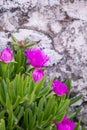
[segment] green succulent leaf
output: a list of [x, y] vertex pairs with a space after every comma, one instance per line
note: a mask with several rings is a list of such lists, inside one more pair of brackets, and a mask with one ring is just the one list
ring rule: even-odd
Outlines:
[[4, 119], [0, 119], [0, 130], [6, 130], [5, 127], [5, 120]]
[[75, 97], [70, 99], [70, 105], [71, 105], [77, 102], [82, 98], [82, 94], [80, 95], [79, 95]]

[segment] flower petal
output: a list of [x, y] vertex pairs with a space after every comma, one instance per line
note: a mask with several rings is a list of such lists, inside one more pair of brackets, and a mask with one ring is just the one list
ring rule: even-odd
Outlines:
[[41, 49], [37, 48], [32, 48], [30, 49], [26, 49], [24, 53], [25, 56], [27, 57], [28, 61], [32, 66], [37, 67], [41, 67], [45, 65], [45, 64], [49, 59], [50, 58], [46, 55], [44, 53]]
[[36, 82], [38, 82], [44, 77], [44, 73], [42, 69], [35, 69], [32, 74], [33, 80]]
[[60, 122], [55, 123], [56, 125], [57, 130], [74, 130], [75, 126], [75, 122], [71, 121], [70, 119], [65, 116], [64, 116], [63, 120]]
[[3, 49], [0, 55], [0, 60], [6, 63], [11, 62], [13, 58], [13, 53], [9, 47], [5, 47], [7, 48]]
[[60, 96], [64, 95], [64, 94], [68, 93], [68, 89], [67, 85], [58, 80], [54, 80], [52, 84], [52, 89], [54, 92], [55, 93]]

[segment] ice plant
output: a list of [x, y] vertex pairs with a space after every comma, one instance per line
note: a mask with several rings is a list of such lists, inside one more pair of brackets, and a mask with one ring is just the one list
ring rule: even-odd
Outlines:
[[11, 62], [13, 58], [13, 53], [9, 47], [5, 47], [7, 48], [3, 49], [0, 55], [0, 60], [6, 63]]
[[44, 73], [42, 69], [35, 69], [32, 74], [33, 80], [36, 82], [38, 82], [44, 77]]
[[41, 67], [45, 65], [45, 64], [49, 59], [49, 57], [39, 48], [32, 48], [30, 49], [26, 49], [24, 53], [24, 54], [27, 58], [29, 63], [34, 67]]
[[52, 84], [52, 89], [54, 92], [55, 93], [60, 96], [64, 95], [64, 94], [68, 93], [68, 89], [67, 85], [58, 80], [54, 80]]
[[[79, 100], [82, 96], [80, 95], [69, 99], [69, 96], [63, 94], [69, 93], [68, 92], [68, 88], [71, 89], [71, 79], [67, 80], [65, 84], [60, 81], [56, 80], [50, 80], [45, 78], [44, 67], [49, 59], [47, 55], [40, 49], [36, 47], [30, 48], [33, 43], [29, 42], [29, 43], [25, 40], [20, 42], [13, 36], [12, 35], [13, 43], [12, 45], [11, 43], [11, 49], [12, 47], [13, 51], [8, 47], [5, 48], [0, 54], [0, 130], [52, 130], [75, 130], [73, 129], [79, 130], [80, 125], [80, 121], [76, 124], [75, 128], [75, 123], [66, 117], [65, 114], [70, 114], [70, 117], [74, 116], [75, 117], [78, 112], [79, 108], [74, 111], [70, 113], [68, 113], [68, 107]], [[27, 57], [29, 64], [27, 65], [26, 61], [26, 57]], [[14, 59], [13, 61], [13, 57], [14, 55]], [[63, 97], [61, 96], [64, 95]]]
[[56, 125], [57, 130], [74, 130], [75, 126], [75, 123], [65, 116], [64, 116], [63, 120], [60, 122], [55, 123]]

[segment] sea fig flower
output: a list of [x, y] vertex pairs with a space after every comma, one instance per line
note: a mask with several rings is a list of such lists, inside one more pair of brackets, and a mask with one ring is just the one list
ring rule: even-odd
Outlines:
[[39, 82], [44, 76], [44, 73], [42, 69], [41, 68], [39, 69], [35, 69], [32, 74], [33, 79], [35, 82]]
[[68, 89], [67, 85], [58, 80], [54, 80], [52, 84], [52, 89], [54, 92], [55, 93], [60, 96], [62, 96], [67, 93], [68, 93]]
[[34, 67], [41, 67], [45, 65], [45, 64], [49, 59], [49, 58], [41, 49], [37, 48], [33, 48], [29, 49], [26, 49], [24, 53], [24, 54], [27, 58], [29, 63]]
[[56, 125], [57, 130], [74, 130], [75, 126], [75, 122], [71, 121], [70, 119], [65, 116], [64, 116], [63, 120], [60, 122], [55, 123]]
[[13, 53], [9, 47], [6, 47], [5, 50], [4, 48], [0, 54], [0, 60], [6, 63], [11, 62], [13, 58]]

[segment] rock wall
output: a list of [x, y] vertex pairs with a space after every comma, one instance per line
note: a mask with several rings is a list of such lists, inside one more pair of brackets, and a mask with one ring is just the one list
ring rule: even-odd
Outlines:
[[78, 93], [82, 93], [83, 95], [83, 99], [75, 106], [77, 107], [81, 105], [82, 105], [83, 108], [80, 114], [83, 118], [82, 123], [86, 124], [87, 126], [87, 0], [0, 0], [0, 48], [2, 49], [7, 43], [11, 42], [11, 38], [10, 37], [12, 33], [15, 37], [21, 40], [25, 38], [29, 38], [31, 42], [32, 40], [36, 42], [38, 46], [44, 50], [50, 57], [50, 60], [47, 66], [47, 72], [50, 77], [54, 76], [59, 78], [60, 76], [62, 81], [68, 78], [72, 78], [73, 94], [77, 95]]

